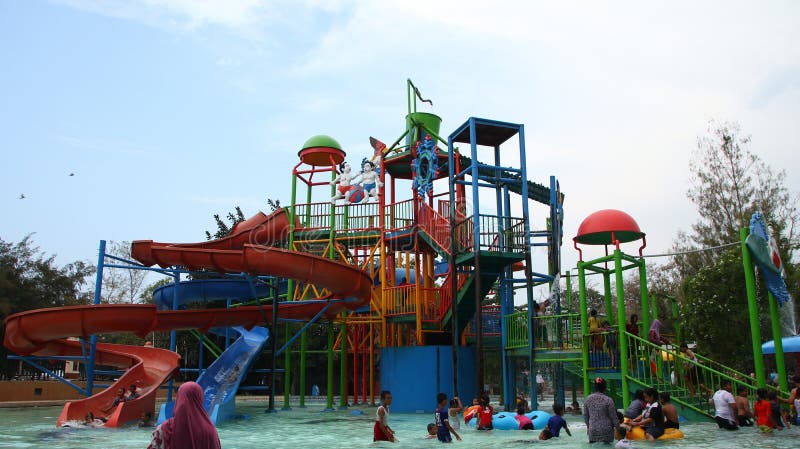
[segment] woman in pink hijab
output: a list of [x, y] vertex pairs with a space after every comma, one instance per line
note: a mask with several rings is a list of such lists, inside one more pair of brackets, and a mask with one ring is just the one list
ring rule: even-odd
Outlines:
[[658, 345], [666, 344], [670, 344], [670, 342], [667, 338], [662, 336], [660, 332], [662, 324], [660, 320], [656, 319], [652, 323], [648, 335], [648, 340], [652, 343]]
[[151, 442], [147, 449], [221, 449], [218, 435], [215, 427], [203, 407], [203, 390], [196, 382], [187, 382], [180, 385], [175, 403], [173, 417], [164, 422], [153, 431]]

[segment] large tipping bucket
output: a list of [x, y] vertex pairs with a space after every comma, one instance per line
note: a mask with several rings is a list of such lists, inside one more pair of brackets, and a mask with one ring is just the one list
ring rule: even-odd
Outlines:
[[[432, 133], [436, 135], [439, 135], [442, 119], [438, 116], [430, 113], [420, 112], [414, 112], [406, 116], [406, 126], [410, 131], [406, 138], [406, 144], [411, 148], [418, 141], [423, 140], [426, 134]], [[433, 135], [432, 138], [436, 139]]]

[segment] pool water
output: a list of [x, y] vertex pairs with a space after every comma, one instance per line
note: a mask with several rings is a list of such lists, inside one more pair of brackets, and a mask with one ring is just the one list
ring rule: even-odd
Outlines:
[[[237, 405], [237, 410], [244, 418], [223, 424], [219, 429], [222, 447], [226, 449], [269, 448], [329, 448], [380, 447], [403, 448], [441, 447], [437, 440], [425, 440], [426, 424], [433, 421], [433, 414], [391, 414], [389, 424], [397, 433], [399, 443], [371, 443], [375, 407], [352, 407], [327, 413], [319, 405], [265, 414], [265, 404], [261, 402], [244, 402]], [[150, 440], [151, 429], [129, 427], [120, 429], [56, 428], [54, 424], [62, 407], [41, 407], [37, 408], [0, 408], [0, 448], [46, 448], [51, 449], [84, 448], [146, 448]], [[757, 429], [749, 428], [734, 432], [722, 431], [713, 423], [687, 423], [682, 429], [686, 435], [685, 439], [660, 442], [654, 446], [670, 448], [767, 448], [800, 448], [800, 429], [796, 427], [769, 435], [761, 435]], [[544, 442], [537, 439], [539, 432], [503, 431], [479, 432], [461, 425], [462, 442], [455, 442], [456, 447], [473, 448], [489, 448], [526, 447], [534, 443], [539, 447], [570, 448], [585, 448], [614, 447], [587, 443], [585, 429], [581, 417], [565, 416], [574, 435], [570, 437], [562, 432], [562, 437]], [[635, 441], [633, 447], [645, 448], [653, 445], [643, 441]]]

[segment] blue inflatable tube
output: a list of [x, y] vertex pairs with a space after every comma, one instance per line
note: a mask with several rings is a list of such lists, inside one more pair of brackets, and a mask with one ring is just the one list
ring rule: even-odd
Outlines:
[[[500, 412], [494, 415], [493, 414], [492, 422], [494, 429], [501, 430], [519, 430], [519, 424], [515, 417], [517, 412]], [[543, 430], [551, 416], [549, 413], [542, 411], [533, 411], [526, 414], [527, 417], [530, 418], [534, 426], [534, 430]], [[477, 418], [473, 418], [469, 421], [468, 426], [475, 427], [477, 422]]]

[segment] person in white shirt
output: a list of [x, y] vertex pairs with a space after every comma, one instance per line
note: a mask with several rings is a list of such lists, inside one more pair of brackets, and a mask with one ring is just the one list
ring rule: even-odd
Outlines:
[[540, 402], [544, 400], [545, 380], [541, 373], [542, 372], [537, 371], [535, 378], [537, 386], [537, 391], [539, 398]]
[[735, 399], [732, 394], [732, 385], [730, 380], [723, 379], [720, 385], [720, 390], [716, 391], [711, 400], [715, 408], [715, 420], [720, 428], [728, 430], [738, 430], [739, 428], [736, 419], [737, 411]]

